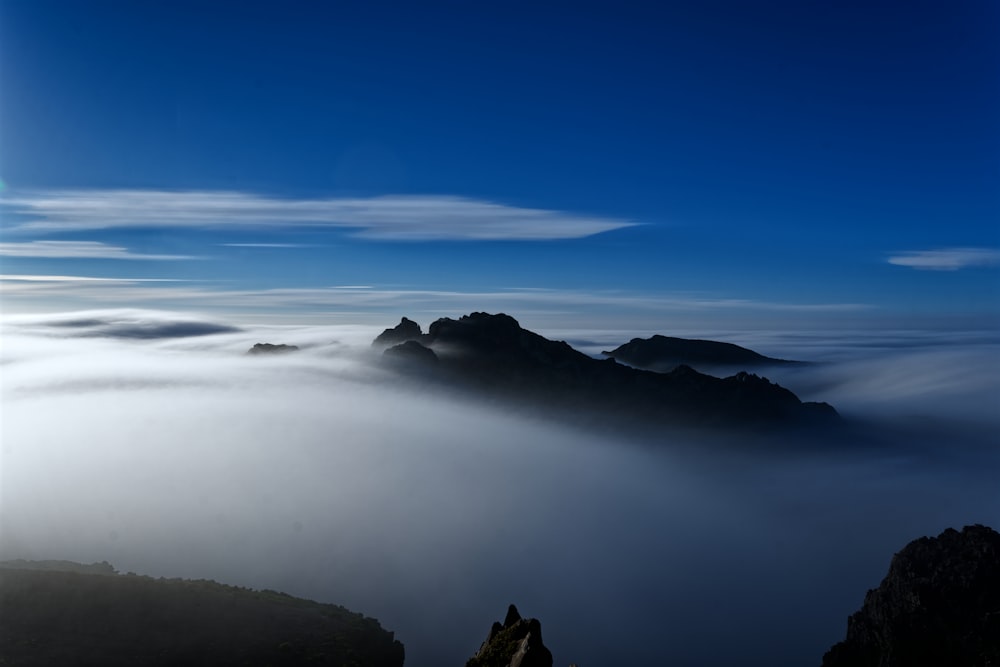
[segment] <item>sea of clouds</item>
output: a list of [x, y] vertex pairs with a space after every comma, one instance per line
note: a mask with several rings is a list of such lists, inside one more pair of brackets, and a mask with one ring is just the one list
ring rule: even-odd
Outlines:
[[[736, 434], [658, 433], [642, 438], [583, 432], [569, 424], [527, 418], [503, 407], [411, 390], [378, 363], [369, 343], [378, 330], [366, 327], [242, 325], [202, 316], [121, 310], [5, 318], [0, 345], [2, 436], [0, 454], [0, 558], [108, 560], [120, 570], [156, 576], [206, 578], [337, 603], [377, 618], [406, 644], [408, 666], [464, 664], [511, 601], [526, 615], [539, 617], [557, 665], [818, 665], [824, 650], [843, 636], [847, 617], [884, 575], [892, 554], [916, 537], [972, 523], [999, 526], [1000, 336], [993, 332], [754, 333], [730, 340], [771, 356], [816, 363], [760, 370], [807, 400], [826, 400], [838, 408], [850, 424], [837, 439], [794, 438], [770, 443]], [[595, 354], [629, 340], [635, 332], [549, 332]], [[254, 342], [296, 344], [302, 351], [281, 356], [246, 356]]]

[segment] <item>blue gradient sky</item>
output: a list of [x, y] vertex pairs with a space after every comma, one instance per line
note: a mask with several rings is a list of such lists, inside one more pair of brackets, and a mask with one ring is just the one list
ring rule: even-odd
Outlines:
[[154, 307], [301, 320], [427, 318], [473, 310], [504, 310], [530, 323], [671, 329], [680, 327], [889, 326], [997, 327], [1000, 315], [1000, 6], [992, 2], [814, 2], [571, 3], [67, 2], [2, 0], [0, 4], [0, 178], [2, 305], [5, 312], [75, 308]]

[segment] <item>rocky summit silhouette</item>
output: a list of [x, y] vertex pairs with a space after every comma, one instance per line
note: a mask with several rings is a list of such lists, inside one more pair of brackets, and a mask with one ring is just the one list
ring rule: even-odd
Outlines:
[[399, 325], [395, 327], [384, 330], [372, 343], [372, 347], [384, 347], [399, 344], [411, 340], [418, 340], [422, 335], [422, 331], [419, 325], [415, 322], [403, 316]]
[[510, 315], [475, 312], [457, 319], [441, 318], [431, 324], [426, 335], [415, 322], [404, 317], [399, 326], [386, 330], [374, 341], [388, 365], [419, 379], [437, 382], [490, 397], [505, 397], [547, 412], [569, 411], [576, 421], [651, 424], [732, 426], [831, 423], [837, 421], [837, 413], [828, 403], [803, 403], [791, 391], [754, 374], [742, 372], [727, 378], [716, 378], [682, 365], [664, 374], [621, 365], [613, 359], [597, 360], [560, 341], [554, 341], [521, 327]]
[[285, 344], [257, 343], [247, 351], [247, 355], [257, 355], [280, 354], [297, 351], [300, 349], [298, 346]]
[[730, 343], [709, 340], [691, 339], [655, 335], [649, 338], [636, 338], [610, 351], [605, 351], [601, 353], [633, 367], [663, 372], [671, 370], [681, 365], [709, 368], [724, 366], [737, 366], [744, 369], [765, 366], [799, 364], [804, 363], [768, 357], [746, 348]]
[[892, 558], [888, 573], [879, 586], [866, 594], [862, 608], [850, 617], [845, 640], [833, 646], [823, 658], [822, 667], [982, 667], [1000, 665], [1000, 534], [983, 525], [972, 525], [957, 531], [950, 528], [935, 538], [923, 537], [910, 543]]
[[466, 667], [553, 667], [553, 656], [542, 640], [540, 622], [536, 619], [523, 619], [514, 605], [510, 604], [504, 622], [494, 622], [485, 641], [475, 655], [467, 661]]

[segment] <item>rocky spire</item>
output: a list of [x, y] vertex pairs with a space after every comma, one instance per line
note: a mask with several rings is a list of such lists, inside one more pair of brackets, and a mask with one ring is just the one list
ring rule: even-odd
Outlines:
[[540, 623], [537, 619], [523, 619], [514, 605], [510, 604], [503, 624], [494, 622], [486, 641], [482, 645], [477, 653], [466, 663], [466, 667], [553, 667], [553, 658], [551, 652], [545, 647], [542, 641]]

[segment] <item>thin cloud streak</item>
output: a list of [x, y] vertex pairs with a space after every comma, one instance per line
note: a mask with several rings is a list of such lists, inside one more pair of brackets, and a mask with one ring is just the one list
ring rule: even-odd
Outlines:
[[625, 220], [542, 209], [524, 208], [458, 196], [436, 195], [392, 195], [363, 198], [290, 199], [227, 191], [93, 190], [68, 189], [33, 191], [5, 196], [0, 203], [28, 220], [14, 228], [22, 230], [58, 232], [119, 228], [170, 228], [217, 227], [286, 228], [290, 226], [344, 228], [363, 238], [382, 241], [483, 240], [547, 240], [580, 238], [635, 225]]
[[[844, 313], [870, 310], [869, 305], [846, 303], [820, 304], [782, 303], [741, 299], [712, 298], [687, 294], [645, 295], [616, 291], [589, 291], [521, 288], [468, 292], [443, 290], [385, 289], [364, 285], [350, 285], [319, 288], [280, 288], [256, 290], [224, 290], [190, 284], [183, 286], [147, 286], [142, 284], [156, 279], [131, 280], [64, 276], [39, 276], [36, 282], [43, 283], [47, 294], [94, 303], [125, 304], [166, 303], [191, 304], [201, 308], [215, 307], [283, 311], [314, 308], [363, 309], [404, 313], [430, 312], [439, 313], [485, 309], [517, 312], [528, 307], [553, 311], [604, 308], [647, 312], [698, 311], [704, 312], [757, 311], [799, 313]], [[0, 284], [7, 299], [36, 292], [44, 286], [32, 283], [32, 276], [0, 276]]]
[[910, 251], [891, 256], [886, 260], [891, 264], [921, 270], [946, 271], [954, 271], [966, 268], [981, 266], [991, 266], [1000, 264], [1000, 250], [988, 248], [963, 247], [918, 251]]
[[29, 242], [18, 242], [0, 243], [0, 256], [41, 258], [90, 259], [109, 259], [165, 261], [202, 259], [194, 256], [134, 253], [123, 247], [109, 245], [101, 242], [87, 241], [31, 241]]
[[297, 248], [316, 247], [308, 244], [284, 243], [223, 243], [218, 245], [226, 247], [249, 248]]
[[51, 282], [60, 283], [114, 283], [123, 284], [153, 282], [189, 282], [184, 279], [156, 278], [125, 278], [57, 275], [27, 274], [0, 274], [0, 282], [43, 283]]

